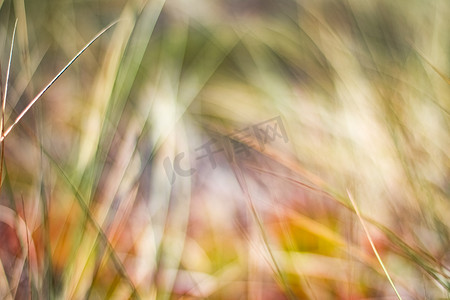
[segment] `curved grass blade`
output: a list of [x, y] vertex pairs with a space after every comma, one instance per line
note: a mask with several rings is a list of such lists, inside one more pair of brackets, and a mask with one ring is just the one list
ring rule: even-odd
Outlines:
[[[13, 32], [11, 43], [10, 52], [7, 69], [7, 70], [4, 93], [3, 92], [3, 91], [0, 86], [0, 90], [2, 91], [1, 96], [2, 105], [1, 122], [1, 136], [5, 135], [4, 134], [5, 122], [5, 116], [6, 102], [10, 73], [12, 57], [16, 32], [17, 28], [18, 19], [16, 19]], [[2, 139], [1, 143], [1, 147], [0, 168], [0, 187], [1, 187], [3, 175], [4, 150], [4, 143]], [[1, 73], [0, 76], [0, 85], [2, 85], [1, 78]]]
[[135, 285], [125, 269], [125, 267], [118, 256], [108, 237], [100, 225], [95, 219], [86, 203], [87, 203], [77, 188], [72, 182], [69, 177], [60, 166], [46, 150], [42, 146], [42, 150], [45, 155], [60, 174], [69, 187], [73, 192], [76, 199], [80, 207], [86, 215], [88, 221], [95, 229], [98, 233], [97, 238], [101, 241], [108, 251], [109, 256], [115, 267], [120, 276], [126, 281], [130, 288], [132, 293], [130, 297], [133, 299], [141, 299]]
[[0, 142], [2, 142], [11, 131], [19, 122], [23, 117], [31, 108], [53, 84], [57, 80], [75, 61], [75, 60], [101, 36], [119, 21], [116, 21], [106, 27], [102, 30], [89, 42], [70, 60], [64, 68], [62, 68], [60, 72], [44, 87], [27, 106], [19, 115], [15, 120], [13, 124], [5, 131], [4, 131], [0, 137]]

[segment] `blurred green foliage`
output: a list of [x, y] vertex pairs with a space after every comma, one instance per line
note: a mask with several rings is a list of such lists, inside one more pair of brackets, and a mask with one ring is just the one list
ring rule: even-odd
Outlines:
[[[4, 121], [7, 128], [34, 97], [85, 44], [109, 23], [119, 21], [87, 50], [39, 100], [4, 140], [4, 165], [0, 204], [0, 296], [5, 299], [123, 299], [132, 298], [155, 299], [283, 299], [287, 298], [344, 299], [395, 297], [394, 291], [376, 257], [346, 192], [350, 190], [369, 227], [369, 235], [402, 299], [448, 299], [450, 288], [450, 228], [449, 91], [450, 3], [446, 0], [427, 1], [347, 0], [296, 1], [174, 0], [76, 0], [50, 1], [0, 0], [0, 57], [3, 92], [8, 83]], [[233, 141], [250, 148], [250, 156], [215, 154], [218, 167], [213, 169], [206, 159], [198, 160], [198, 148], [213, 138], [217, 140], [279, 116], [288, 134], [287, 141], [275, 140], [260, 148], [255, 135]], [[196, 168], [195, 176], [177, 176], [173, 184], [168, 179], [163, 161], [173, 162], [178, 153], [184, 153], [183, 169]], [[10, 77], [6, 77], [14, 20], [19, 19]]]

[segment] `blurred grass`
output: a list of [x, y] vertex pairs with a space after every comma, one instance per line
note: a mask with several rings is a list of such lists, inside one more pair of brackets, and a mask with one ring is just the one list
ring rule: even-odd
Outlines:
[[[0, 296], [4, 299], [205, 299], [361, 299], [396, 298], [395, 294], [368, 241], [361, 222], [368, 226], [368, 234], [402, 299], [446, 299], [450, 297], [450, 214], [449, 53], [450, 6], [447, 0], [425, 1], [287, 0], [149, 1], [140, 0], [52, 1], [0, 0], [0, 62], [4, 88], [14, 21], [19, 20], [6, 101], [5, 122], [7, 128], [34, 97], [87, 42], [106, 25], [118, 20], [114, 27], [91, 46], [43, 96], [4, 140], [5, 156], [0, 203]], [[287, 134], [261, 146], [251, 130], [278, 116]], [[182, 152], [181, 169], [195, 168], [193, 176], [176, 175], [172, 185], [164, 161], [172, 162]], [[213, 139], [224, 142], [225, 151], [214, 154], [215, 169], [200, 148]], [[364, 220], [360, 222], [346, 193], [351, 192]], [[238, 145], [248, 147], [248, 153], [234, 151]]]

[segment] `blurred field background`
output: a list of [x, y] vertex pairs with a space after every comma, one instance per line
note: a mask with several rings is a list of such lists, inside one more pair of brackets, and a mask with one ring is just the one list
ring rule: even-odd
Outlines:
[[[450, 299], [450, 88], [449, 1], [327, 0], [244, 0], [146, 0], [0, 0], [0, 55], [3, 94], [8, 83], [4, 123], [7, 128], [35, 96], [86, 43], [107, 25], [119, 20], [75, 62], [37, 102], [5, 139], [0, 205], [0, 299]], [[6, 74], [15, 19], [18, 23], [9, 79]]]

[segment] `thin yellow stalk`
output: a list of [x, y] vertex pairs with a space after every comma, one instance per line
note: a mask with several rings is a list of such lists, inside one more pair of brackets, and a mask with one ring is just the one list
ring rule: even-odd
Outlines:
[[347, 193], [351, 202], [360, 221], [362, 225], [366, 235], [373, 250], [382, 268], [392, 287], [398, 299], [402, 300], [402, 298], [398, 292], [389, 274], [380, 257], [367, 228], [361, 215], [358, 208], [357, 207], [350, 192], [347, 189]]

